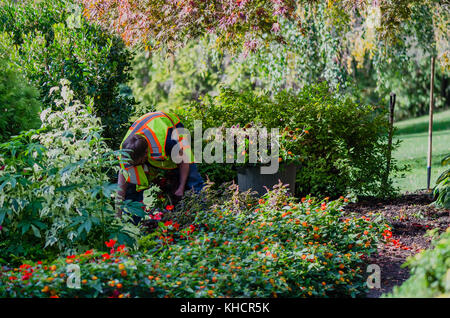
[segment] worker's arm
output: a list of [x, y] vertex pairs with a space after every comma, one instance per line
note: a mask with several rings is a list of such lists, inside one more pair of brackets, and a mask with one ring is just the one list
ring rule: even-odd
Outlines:
[[120, 208], [120, 205], [125, 198], [126, 191], [127, 187], [127, 183], [125, 179], [122, 174], [123, 173], [119, 173], [118, 182], [118, 190], [116, 200], [116, 210], [117, 216], [121, 217], [122, 211]]
[[177, 165], [179, 169], [179, 184], [178, 189], [174, 192], [175, 196], [182, 197], [184, 193], [186, 183], [189, 175], [190, 165], [189, 163], [185, 163], [183, 162]]

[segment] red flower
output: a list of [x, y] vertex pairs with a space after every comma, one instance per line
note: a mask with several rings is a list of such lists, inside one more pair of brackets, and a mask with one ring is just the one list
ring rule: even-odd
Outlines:
[[172, 225], [173, 221], [172, 223], [172, 220], [168, 221], [167, 220], [164, 224], [164, 226], [168, 226]]
[[75, 255], [70, 255], [65, 258], [69, 259], [73, 259], [77, 256]]
[[114, 245], [115, 245], [117, 241], [112, 239], [108, 240], [110, 241], [105, 242], [105, 244], [106, 246], [112, 248], [110, 247], [114, 247]]
[[121, 252], [125, 252], [125, 250], [126, 246], [123, 244], [121, 245], [119, 245], [117, 249], [117, 251]]
[[102, 256], [106, 261], [106, 259], [110, 259], [110, 255], [107, 253], [103, 254]]
[[384, 230], [383, 234], [382, 234], [386, 240], [387, 239], [388, 239], [392, 237], [392, 232], [388, 230]]
[[89, 255], [93, 253], [93, 251], [92, 250], [88, 250], [83, 254], [85, 255]]
[[167, 205], [166, 208], [166, 210], [170, 211], [174, 209], [174, 205]]

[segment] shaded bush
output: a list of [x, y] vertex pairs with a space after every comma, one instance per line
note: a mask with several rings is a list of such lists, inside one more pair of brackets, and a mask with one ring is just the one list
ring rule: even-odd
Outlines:
[[[250, 91], [241, 92], [225, 89], [216, 97], [207, 96], [199, 102], [193, 102], [182, 113], [186, 127], [192, 129], [194, 120], [202, 120], [203, 129], [224, 125], [228, 127], [238, 124], [242, 126], [252, 122], [259, 123], [268, 128], [292, 129], [290, 130], [309, 128], [307, 134], [297, 141], [296, 153], [304, 158], [298, 170], [296, 189], [298, 196], [310, 193], [326, 195], [335, 197], [345, 193], [352, 192], [362, 196], [367, 195], [383, 196], [393, 193], [392, 181], [384, 182], [386, 168], [387, 138], [387, 118], [383, 110], [370, 106], [356, 104], [350, 98], [330, 90], [326, 83], [307, 86], [298, 94], [283, 91], [276, 93], [272, 99], [267, 95], [257, 95]], [[391, 171], [395, 172], [399, 170], [395, 162], [393, 162]]]
[[102, 30], [97, 26], [87, 23], [82, 16], [82, 10], [75, 1], [67, 0], [46, 0], [42, 1], [26, 1], [18, 3], [4, 2], [0, 5], [0, 54], [9, 58], [35, 87], [39, 87], [42, 101], [47, 105], [53, 104], [53, 95], [49, 94], [50, 89], [58, 84], [63, 77], [71, 82], [75, 98], [86, 104], [89, 98], [93, 98], [95, 114], [100, 117], [105, 128], [103, 132], [104, 136], [112, 140], [107, 142], [112, 148], [117, 148], [128, 126], [129, 117], [133, 109], [135, 102], [131, 95], [121, 94], [121, 89], [130, 79], [129, 73], [131, 58], [131, 54], [125, 47], [121, 39]]
[[8, 65], [6, 61], [0, 57], [0, 69], [2, 70], [0, 74], [0, 142], [4, 142], [13, 135], [17, 135], [20, 131], [40, 127], [39, 113], [41, 106], [39, 99], [39, 93], [37, 89], [27, 84], [23, 77], [16, 71]]

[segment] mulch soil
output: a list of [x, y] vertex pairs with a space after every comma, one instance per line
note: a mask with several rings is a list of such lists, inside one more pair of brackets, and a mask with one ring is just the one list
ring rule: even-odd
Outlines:
[[429, 248], [432, 238], [425, 235], [428, 230], [436, 229], [440, 232], [445, 231], [450, 225], [450, 210], [446, 209], [439, 209], [429, 205], [433, 200], [429, 193], [423, 191], [404, 195], [388, 201], [372, 200], [361, 201], [347, 205], [345, 210], [349, 212], [355, 212], [367, 216], [371, 213], [381, 213], [392, 228], [392, 239], [395, 243], [379, 244], [377, 253], [368, 260], [368, 264], [376, 264], [380, 266], [381, 272], [381, 289], [370, 289], [366, 297], [371, 298], [381, 297], [381, 295], [392, 291], [393, 287], [402, 284], [409, 276], [409, 269], [400, 267], [408, 257], [414, 255], [422, 250]]

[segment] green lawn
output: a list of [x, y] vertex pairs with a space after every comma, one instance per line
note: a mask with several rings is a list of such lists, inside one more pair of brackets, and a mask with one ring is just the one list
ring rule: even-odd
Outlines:
[[[428, 116], [420, 117], [399, 122], [395, 125], [397, 128], [395, 138], [402, 140], [400, 147], [392, 156], [399, 161], [400, 165], [407, 164], [411, 165], [411, 171], [407, 173], [405, 178], [396, 178], [395, 185], [400, 187], [401, 192], [412, 191], [426, 188], [427, 178], [426, 168], [427, 164], [428, 134]], [[442, 112], [434, 114], [432, 153], [432, 164], [431, 187], [435, 186], [435, 181], [439, 175], [444, 169], [440, 164], [441, 159], [450, 152], [450, 109]]]

